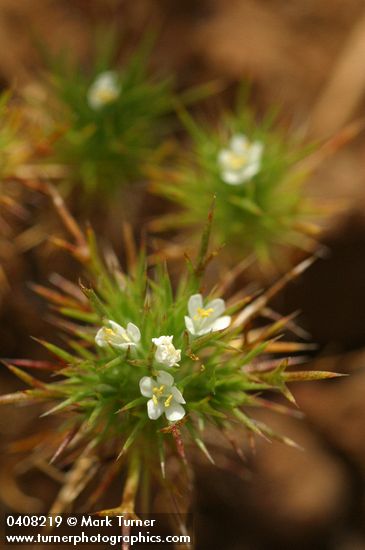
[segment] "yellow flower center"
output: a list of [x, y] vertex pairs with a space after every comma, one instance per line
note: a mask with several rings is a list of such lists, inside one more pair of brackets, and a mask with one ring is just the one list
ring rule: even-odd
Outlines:
[[164, 405], [167, 409], [170, 406], [171, 402], [172, 398], [173, 400], [173, 396], [174, 395], [170, 394], [165, 401]]
[[110, 343], [114, 337], [120, 338], [126, 342], [126, 343], [130, 343], [130, 339], [125, 331], [121, 332], [123, 333], [117, 333], [114, 329], [107, 327], [104, 328], [105, 340]]
[[116, 335], [115, 331], [111, 328], [104, 327], [105, 340], [110, 343], [112, 340]]
[[102, 88], [98, 90], [97, 89], [96, 95], [98, 99], [101, 103], [107, 103], [114, 100], [116, 97], [116, 91], [112, 89], [106, 88]]
[[232, 169], [237, 170], [243, 168], [247, 163], [247, 156], [242, 154], [240, 155], [233, 153], [230, 154], [229, 162], [230, 166]]
[[213, 308], [203, 309], [205, 308], [199, 308], [198, 307], [197, 312], [194, 318], [197, 319], [201, 318], [201, 319], [209, 317], [213, 312], [214, 311]]

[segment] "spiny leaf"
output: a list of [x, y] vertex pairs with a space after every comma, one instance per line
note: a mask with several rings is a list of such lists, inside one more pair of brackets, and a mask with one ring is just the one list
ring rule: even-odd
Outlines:
[[233, 412], [234, 416], [242, 423], [246, 426], [247, 429], [262, 437], [267, 440], [269, 440], [268, 439], [258, 425], [258, 423], [240, 410], [238, 409], [234, 409]]
[[98, 320], [98, 315], [94, 313], [86, 312], [78, 309], [62, 307], [58, 309], [61, 314], [67, 317], [81, 321], [93, 324], [97, 322]]
[[48, 342], [37, 338], [32, 338], [46, 348], [49, 351], [67, 363], [75, 363], [76, 361], [74, 356], [59, 347], [54, 344]]
[[134, 442], [139, 433], [147, 422], [146, 418], [143, 417], [139, 419], [139, 420], [136, 424], [124, 443], [120, 452], [116, 460], [119, 460], [128, 450]]
[[210, 462], [213, 464], [215, 464], [214, 460], [208, 450], [202, 439], [198, 436], [192, 424], [187, 424], [187, 427], [193, 439], [199, 448]]
[[145, 397], [139, 397], [132, 401], [127, 404], [117, 411], [118, 413], [121, 412], [125, 412], [134, 408], [144, 403], [145, 403]]
[[83, 292], [90, 302], [95, 312], [101, 317], [111, 318], [110, 317], [110, 312], [103, 302], [99, 298], [94, 290], [90, 288], [88, 288], [81, 284], [81, 288]]
[[35, 369], [39, 370], [52, 371], [56, 371], [60, 369], [60, 365], [58, 364], [52, 363], [49, 361], [34, 360], [22, 359], [15, 359], [5, 359], [2, 361], [9, 363], [11, 362], [14, 365], [19, 367]]
[[298, 450], [304, 450], [303, 447], [296, 443], [295, 441], [288, 437], [283, 435], [279, 434], [260, 421], [256, 421], [256, 424], [259, 426], [260, 430], [272, 440], [276, 440], [286, 445], [294, 448]]
[[16, 393], [1, 395], [0, 398], [0, 405], [4, 405], [8, 404], [26, 402], [32, 401], [34, 399], [33, 395], [29, 394], [26, 389], [25, 391], [15, 392]]
[[204, 229], [201, 239], [200, 249], [199, 251], [195, 268], [195, 274], [198, 279], [202, 276], [206, 263], [212, 225], [214, 210], [215, 202], [215, 198], [214, 196], [210, 211], [208, 215], [208, 220]]
[[50, 464], [54, 463], [57, 459], [63, 452], [71, 442], [79, 431], [80, 427], [79, 425], [75, 425], [66, 435], [62, 440], [60, 444], [54, 453], [49, 462]]
[[80, 393], [70, 397], [55, 406], [41, 415], [43, 417], [45, 417], [65, 409], [66, 408], [76, 403], [84, 397], [84, 394]]
[[26, 384], [29, 386], [37, 388], [43, 389], [45, 388], [45, 384], [35, 378], [27, 373], [16, 367], [4, 361], [3, 362], [8, 369], [16, 376]]
[[165, 464], [166, 460], [165, 457], [164, 442], [163, 438], [159, 432], [157, 435], [157, 440], [159, 456], [160, 465], [162, 477], [164, 480], [165, 478], [166, 473], [165, 468]]
[[295, 372], [284, 372], [282, 376], [286, 382], [307, 381], [320, 380], [329, 379], [347, 376], [347, 374], [331, 372], [321, 371], [297, 371]]

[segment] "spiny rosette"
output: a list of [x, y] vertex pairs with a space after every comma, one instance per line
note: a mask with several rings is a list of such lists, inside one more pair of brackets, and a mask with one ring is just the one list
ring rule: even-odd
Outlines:
[[151, 222], [151, 230], [161, 232], [182, 228], [199, 232], [213, 197], [217, 198], [213, 238], [217, 247], [225, 243], [231, 258], [242, 259], [242, 254], [255, 253], [261, 263], [279, 263], [278, 251], [283, 254], [288, 246], [295, 246], [312, 251], [316, 244], [313, 238], [318, 232], [314, 224], [314, 206], [303, 188], [307, 174], [301, 162], [309, 153], [309, 148], [265, 120], [258, 122], [251, 108], [246, 104], [239, 106], [236, 110], [222, 115], [216, 126], [193, 119], [188, 113], [182, 113], [182, 118], [190, 137], [187, 145], [179, 147], [171, 160], [167, 159], [163, 167], [151, 170], [151, 191], [177, 204], [181, 208], [175, 212], [171, 212]]
[[153, 161], [160, 143], [164, 138], [168, 124], [168, 116], [173, 112], [174, 98], [171, 78], [151, 74], [148, 67], [151, 48], [150, 40], [146, 37], [121, 66], [116, 62], [117, 36], [113, 33], [108, 33], [97, 46], [87, 71], [76, 60], [64, 56], [50, 57], [46, 85], [48, 102], [40, 105], [46, 113], [49, 124], [44, 140], [49, 144], [50, 161], [60, 165], [74, 184], [82, 185], [88, 197], [97, 194], [106, 201], [121, 185], [128, 185], [144, 178], [144, 165]]
[[[210, 461], [214, 461], [204, 441], [206, 423], [225, 433], [240, 424], [254, 434], [281, 438], [270, 429], [250, 416], [248, 409], [267, 406], [268, 402], [259, 395], [267, 390], [281, 393], [290, 400], [295, 400], [287, 386], [287, 382], [332, 377], [333, 373], [303, 371], [293, 372], [289, 358], [282, 359], [284, 353], [307, 349], [308, 344], [281, 341], [277, 346], [276, 337], [292, 319], [284, 318], [255, 326], [255, 317], [265, 316], [268, 299], [276, 292], [225, 301], [219, 294], [219, 286], [213, 296], [202, 290], [202, 275], [210, 257], [207, 253], [209, 234], [209, 229], [203, 235], [201, 250], [196, 264], [188, 261], [186, 272], [172, 285], [165, 265], [157, 265], [151, 277], [143, 253], [126, 274], [114, 264], [109, 268], [97, 249], [93, 233], [89, 231], [87, 273], [91, 286], [81, 286], [82, 290], [60, 277], [53, 278], [56, 289], [36, 288], [66, 318], [58, 323], [68, 335], [68, 350], [42, 340], [42, 344], [59, 360], [47, 362], [19, 360], [6, 365], [32, 389], [1, 397], [0, 403], [45, 402], [45, 415], [54, 415], [60, 419], [58, 431], [52, 432], [42, 449], [42, 461], [45, 456], [53, 462], [61, 459], [61, 464], [75, 463], [66, 483], [73, 484], [78, 475], [84, 477], [75, 490], [62, 490], [52, 509], [56, 514], [69, 505], [95, 475], [102, 487], [88, 507], [93, 507], [105, 486], [105, 481], [101, 474], [105, 457], [113, 458], [108, 477], [111, 481], [118, 472], [121, 464], [129, 463], [136, 495], [140, 471], [145, 477], [155, 473], [159, 462], [164, 477], [166, 457], [175, 452], [186, 463], [187, 459], [186, 444], [193, 443]], [[19, 367], [49, 369], [53, 374], [48, 382], [40, 381]], [[309, 265], [307, 260], [274, 285], [275, 291]], [[288, 410], [282, 405], [277, 405], [279, 413]], [[64, 501], [66, 493], [72, 495], [71, 501]], [[131, 494], [127, 480], [126, 493]], [[275, 403], [270, 403], [270, 408], [276, 409]], [[283, 436], [282, 441], [293, 444]]]

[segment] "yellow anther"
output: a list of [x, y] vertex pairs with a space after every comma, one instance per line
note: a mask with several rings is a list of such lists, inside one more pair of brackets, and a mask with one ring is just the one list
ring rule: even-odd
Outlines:
[[161, 385], [160, 388], [156, 387], [154, 387], [152, 391], [153, 391], [154, 394], [160, 397], [162, 395], [165, 388], [165, 386], [163, 385]]
[[152, 398], [154, 405], [157, 406], [158, 404], [158, 400], [155, 394], [154, 396], [153, 394]]
[[111, 343], [113, 339], [116, 335], [115, 331], [111, 328], [104, 327], [104, 331], [105, 339], [108, 343]]
[[164, 405], [167, 409], [170, 406], [171, 402], [172, 398], [173, 400], [173, 396], [174, 395], [170, 394], [165, 401]]
[[196, 313], [195, 318], [206, 318], [210, 316], [213, 313], [214, 309], [212, 308], [205, 309], [203, 308], [198, 308], [197, 311], [197, 315]]

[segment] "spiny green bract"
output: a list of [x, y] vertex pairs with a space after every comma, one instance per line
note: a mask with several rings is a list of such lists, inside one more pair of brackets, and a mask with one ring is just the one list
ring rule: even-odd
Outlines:
[[[152, 182], [151, 191], [167, 198], [182, 207], [178, 212], [164, 216], [152, 223], [152, 229], [159, 231], [173, 228], [200, 229], [213, 196], [217, 198], [214, 233], [216, 245], [225, 243], [235, 257], [241, 258], [244, 254], [254, 252], [262, 263], [269, 262], [282, 246], [292, 245], [312, 249], [313, 245], [310, 235], [314, 228], [308, 223], [313, 212], [313, 207], [305, 197], [302, 186], [305, 174], [295, 169], [298, 162], [308, 153], [293, 140], [274, 130], [270, 116], [260, 124], [256, 121], [249, 107], [245, 104], [238, 107], [235, 113], [230, 112], [223, 115], [217, 127], [202, 125], [192, 119], [186, 112], [181, 112], [182, 119], [191, 137], [191, 145], [172, 159], [171, 165], [164, 170], [151, 169]], [[224, 179], [219, 161], [219, 153], [228, 148], [230, 141], [234, 136], [244, 136], [252, 143], [260, 144], [262, 148], [259, 170], [250, 178], [238, 184], [228, 184]]]
[[[159, 142], [164, 131], [164, 117], [173, 110], [173, 98], [170, 79], [161, 79], [149, 75], [148, 68], [149, 44], [145, 41], [120, 68], [113, 61], [112, 48], [107, 52], [100, 50], [92, 67], [88, 69], [68, 59], [58, 60], [50, 59], [50, 77], [54, 98], [47, 106], [47, 112], [51, 117], [53, 128], [50, 132], [58, 136], [54, 144], [54, 161], [69, 166], [71, 179], [82, 183], [86, 192], [97, 192], [106, 196], [119, 185], [128, 182], [132, 183], [142, 178], [144, 165], [150, 160], [154, 149]], [[92, 88], [101, 76], [106, 73], [115, 78], [117, 89], [114, 97], [103, 105], [95, 106], [90, 98]], [[104, 42], [107, 37], [103, 35]]]

